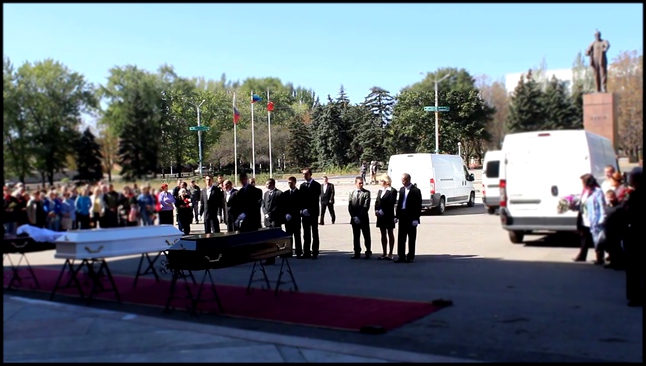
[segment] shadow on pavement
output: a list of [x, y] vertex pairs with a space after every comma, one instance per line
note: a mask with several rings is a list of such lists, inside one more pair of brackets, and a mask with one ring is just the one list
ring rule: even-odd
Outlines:
[[[542, 236], [535, 236], [531, 235], [525, 237], [524, 242], [524, 246], [529, 247], [561, 248], [577, 248], [580, 246], [580, 242], [579, 237], [577, 233], [554, 233], [552, 234], [537, 234]], [[574, 256], [577, 253], [573, 253]]]
[[[96, 300], [92, 306], [160, 317], [160, 321], [168, 318], [374, 346], [416, 352], [500, 362], [570, 362], [615, 361], [641, 362], [642, 358], [642, 309], [627, 308], [625, 298], [625, 276], [622, 272], [606, 270], [588, 263], [517, 261], [468, 255], [434, 254], [417, 256], [413, 264], [395, 264], [389, 261], [370, 259], [351, 260], [349, 251], [323, 250], [318, 260], [289, 260], [301, 291], [342, 295], [417, 301], [452, 300], [455, 305], [382, 335], [371, 335], [256, 320], [204, 314], [196, 318], [180, 311], [164, 315], [161, 309]], [[252, 263], [211, 272], [217, 284], [247, 286]], [[109, 260], [110, 270], [115, 274], [134, 276], [139, 261], [138, 257], [119, 260]], [[31, 291], [11, 291], [11, 293], [47, 299], [50, 295]], [[280, 266], [266, 266], [270, 280], [275, 280]], [[55, 300], [83, 304], [81, 300], [57, 296]], [[375, 241], [376, 254], [380, 253], [380, 245]], [[61, 269], [63, 260], [59, 265], [45, 267]], [[170, 279], [170, 274], [159, 274], [164, 279]], [[159, 269], [162, 257], [155, 265]]]

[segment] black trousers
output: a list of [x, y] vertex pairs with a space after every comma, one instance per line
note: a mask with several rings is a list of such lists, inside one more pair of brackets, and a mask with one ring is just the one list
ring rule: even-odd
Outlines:
[[219, 222], [217, 216], [213, 217], [208, 216], [210, 217], [204, 217], [204, 221], [205, 233], [219, 233], [220, 231]]
[[332, 220], [332, 222], [336, 222], [336, 217], [334, 209], [334, 204], [330, 203], [326, 203], [326, 204], [321, 203], [321, 207], [320, 222], [324, 224], [324, 216], [325, 218], [326, 209], [329, 210], [330, 216]]
[[166, 210], [162, 211], [159, 211], [159, 224], [161, 225], [165, 224], [169, 225], [173, 225], [173, 210]]
[[[412, 220], [404, 219], [399, 221], [398, 230], [398, 240], [397, 247], [399, 259], [403, 259], [412, 260], [415, 258], [416, 238], [417, 234], [417, 227], [412, 225]], [[406, 242], [408, 239], [408, 254], [406, 254]]]
[[[576, 258], [584, 262], [587, 259], [588, 249], [594, 246], [592, 235], [589, 228], [584, 226], [579, 227], [580, 243], [580, 249], [579, 253]], [[603, 260], [603, 249], [597, 248], [595, 251], [597, 260]]]
[[76, 216], [78, 224], [78, 228], [81, 229], [90, 229], [90, 216], [88, 215], [84, 215], [77, 212]]
[[294, 250], [296, 255], [299, 256], [303, 255], [303, 249], [301, 239], [301, 223], [296, 218], [292, 218], [292, 220], [285, 222], [285, 230], [291, 237], [293, 245]]
[[351, 224], [353, 233], [353, 248], [355, 255], [359, 255], [361, 252], [360, 238], [362, 233], [364, 238], [364, 244], [366, 249], [365, 254], [370, 255], [372, 254], [371, 249], [371, 239], [369, 222], [367, 218], [361, 220], [360, 224]]
[[639, 302], [644, 300], [644, 270], [643, 263], [645, 255], [645, 252], [642, 246], [643, 236], [627, 235], [627, 237], [624, 241], [625, 251], [625, 256], [626, 286], [626, 296], [629, 301], [635, 301]]
[[304, 255], [318, 256], [319, 252], [319, 242], [318, 221], [318, 217], [310, 215], [309, 217], [302, 217], [303, 237], [303, 245]]

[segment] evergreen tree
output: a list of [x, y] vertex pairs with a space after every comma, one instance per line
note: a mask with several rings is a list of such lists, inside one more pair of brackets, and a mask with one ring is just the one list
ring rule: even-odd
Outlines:
[[352, 109], [355, 125], [354, 139], [352, 144], [354, 148], [352, 150], [357, 154], [355, 162], [370, 161], [384, 161], [386, 158], [383, 146], [385, 137], [384, 130], [382, 126], [382, 121], [378, 116], [374, 115], [372, 111], [365, 106], [357, 106]]
[[100, 180], [103, 178], [103, 174], [101, 146], [96, 141], [96, 139], [88, 127], [84, 131], [80, 137], [76, 146], [76, 162], [78, 174], [73, 179], [85, 182], [92, 182]]
[[320, 107], [320, 109], [316, 115], [316, 128], [314, 141], [315, 149], [318, 159], [317, 163], [319, 168], [335, 166], [340, 166], [344, 160], [345, 150], [343, 146], [341, 137], [346, 133], [343, 130], [343, 121], [341, 118], [341, 111], [342, 107], [336, 103], [328, 95], [328, 104]]
[[287, 146], [287, 155], [291, 165], [301, 168], [310, 166], [312, 161], [311, 156], [312, 147], [311, 146], [312, 136], [309, 126], [305, 125], [302, 121], [295, 119], [288, 123], [289, 136]]
[[536, 82], [532, 78], [531, 69], [526, 76], [522, 76], [511, 98], [509, 114], [507, 120], [507, 130], [511, 133], [515, 132], [536, 131], [543, 129], [543, 123], [544, 117], [541, 103], [542, 95], [540, 88]]
[[132, 100], [133, 110], [128, 112], [129, 116], [120, 136], [119, 148], [118, 152], [119, 162], [122, 167], [121, 175], [127, 180], [140, 179], [150, 173], [154, 173], [157, 167], [159, 146], [157, 136], [159, 135], [158, 126], [159, 121], [154, 121], [154, 112], [145, 107], [141, 93], [137, 91], [133, 91]]
[[384, 127], [388, 125], [392, 121], [392, 117], [395, 101], [393, 96], [391, 96], [389, 92], [379, 87], [373, 87], [370, 94], [365, 99], [364, 104], [381, 122], [381, 126]]
[[564, 82], [557, 80], [555, 76], [552, 76], [548, 83], [544, 92], [541, 97], [541, 102], [543, 109], [543, 116], [544, 120], [542, 128], [548, 130], [571, 129], [575, 124], [575, 109]]

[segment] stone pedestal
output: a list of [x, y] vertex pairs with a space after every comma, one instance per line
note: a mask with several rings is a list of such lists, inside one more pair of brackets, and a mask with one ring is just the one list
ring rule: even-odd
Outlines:
[[584, 129], [591, 132], [610, 139], [616, 151], [618, 148], [618, 127], [617, 118], [618, 96], [611, 93], [592, 93], [583, 95], [583, 121]]

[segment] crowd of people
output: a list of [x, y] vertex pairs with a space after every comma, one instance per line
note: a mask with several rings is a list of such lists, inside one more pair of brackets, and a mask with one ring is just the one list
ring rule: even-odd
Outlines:
[[643, 306], [643, 286], [644, 272], [643, 268], [644, 250], [644, 208], [646, 204], [644, 200], [642, 181], [643, 172], [642, 167], [636, 167], [628, 174], [622, 175], [612, 166], [606, 166], [605, 171], [606, 178], [600, 185], [592, 174], [585, 174], [581, 176], [583, 191], [580, 197], [571, 208], [578, 211], [577, 227], [581, 240], [579, 253], [573, 260], [579, 262], [586, 261], [589, 248], [594, 248], [596, 257], [593, 263], [608, 268], [626, 271], [626, 294], [629, 306]]

